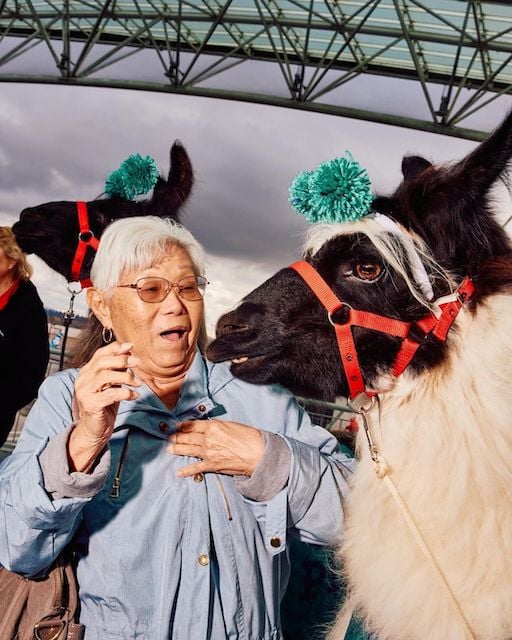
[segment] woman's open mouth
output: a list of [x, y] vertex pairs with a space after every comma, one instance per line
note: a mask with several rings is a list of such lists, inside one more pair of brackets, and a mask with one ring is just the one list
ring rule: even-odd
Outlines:
[[183, 328], [174, 328], [176, 329], [171, 329], [163, 331], [159, 334], [164, 340], [172, 342], [180, 340], [186, 334], [187, 330]]

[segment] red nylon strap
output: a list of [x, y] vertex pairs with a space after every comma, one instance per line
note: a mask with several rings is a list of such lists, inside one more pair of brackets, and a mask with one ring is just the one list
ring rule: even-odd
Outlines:
[[410, 323], [378, 315], [371, 312], [352, 309], [348, 304], [343, 302], [337, 297], [329, 286], [312, 266], [308, 263], [304, 261], [299, 261], [289, 266], [298, 272], [318, 298], [331, 316], [334, 311], [344, 306], [349, 310], [349, 315], [348, 322], [341, 326], [351, 325], [386, 333], [394, 336], [405, 338], [410, 328]]
[[[349, 318], [346, 324], [333, 324], [341, 359], [341, 363], [345, 373], [349, 390], [350, 398], [354, 398], [365, 390], [351, 328], [351, 315], [353, 310], [349, 308]], [[304, 280], [326, 309], [330, 317], [333, 312], [343, 306], [343, 304], [315, 269], [308, 262], [301, 261], [290, 265]]]
[[[78, 242], [74, 257], [72, 262], [70, 279], [72, 282], [79, 281], [85, 287], [90, 287], [92, 284], [89, 278], [81, 279], [80, 275], [88, 246], [93, 250], [97, 251], [99, 244], [98, 240], [90, 229], [86, 202], [76, 201], [79, 227]], [[85, 240], [82, 238], [86, 236]]]
[[342, 366], [346, 376], [349, 389], [349, 396], [351, 399], [356, 397], [361, 393], [365, 391], [365, 387], [352, 334], [351, 325], [347, 323], [343, 325], [336, 324], [334, 327], [341, 359]]
[[370, 329], [388, 334], [394, 336], [404, 338], [407, 336], [410, 328], [410, 323], [374, 314], [370, 312], [351, 309], [350, 312], [350, 324], [360, 327]]
[[[457, 290], [457, 299], [450, 302], [440, 304], [441, 314], [438, 319], [432, 314], [416, 322], [415, 326], [419, 327], [426, 335], [430, 334], [442, 341], [446, 341], [448, 333], [460, 310], [473, 294], [475, 290], [474, 283], [466, 276]], [[393, 368], [393, 373], [396, 377], [401, 374], [411, 361], [421, 343], [406, 338], [396, 358]]]
[[448, 332], [451, 327], [461, 308], [473, 294], [475, 289], [471, 280], [466, 276], [457, 290], [457, 299], [444, 305], [440, 305], [442, 310], [441, 316], [432, 332], [434, 336], [443, 341], [446, 340]]
[[422, 330], [426, 334], [430, 333], [434, 329], [437, 324], [438, 320], [435, 315], [431, 314], [415, 322], [415, 326]]
[[[329, 313], [329, 319], [334, 327], [342, 364], [347, 380], [350, 398], [353, 398], [365, 391], [365, 387], [352, 334], [352, 326], [356, 326], [374, 330], [403, 338], [407, 336], [411, 324], [367, 312], [353, 309], [341, 301], [314, 268], [308, 262], [300, 261], [290, 265], [304, 280]], [[334, 323], [331, 318], [332, 313], [345, 305], [348, 310], [348, 321], [343, 324]]]
[[395, 377], [399, 376], [411, 362], [416, 352], [420, 345], [420, 343], [408, 338], [405, 338], [397, 355], [394, 362], [392, 372]]
[[294, 269], [305, 281], [329, 313], [332, 313], [343, 306], [343, 304], [334, 293], [330, 287], [315, 269], [310, 264], [305, 261], [299, 261], [290, 265], [290, 268]]
[[[338, 298], [316, 270], [308, 262], [300, 261], [290, 265], [303, 279], [327, 310], [329, 319], [335, 330], [342, 366], [344, 370], [349, 388], [349, 395], [351, 399], [363, 392], [373, 396], [373, 392], [366, 391], [352, 334], [352, 325], [381, 332], [402, 338], [403, 342], [395, 360], [392, 371], [395, 376], [400, 375], [410, 363], [421, 343], [408, 337], [411, 324], [364, 311], [355, 310]], [[441, 315], [438, 319], [432, 314], [416, 322], [414, 326], [419, 328], [426, 335], [431, 334], [440, 340], [446, 340], [448, 332], [461, 308], [474, 293], [474, 286], [471, 280], [466, 276], [457, 291], [457, 300], [440, 304]], [[348, 309], [348, 321], [342, 325], [332, 321], [332, 313], [344, 306]]]

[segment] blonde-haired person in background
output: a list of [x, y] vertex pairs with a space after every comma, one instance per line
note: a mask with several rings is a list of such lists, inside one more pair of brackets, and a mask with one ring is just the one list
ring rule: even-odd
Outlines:
[[17, 244], [13, 233], [10, 227], [0, 227], [0, 447], [4, 443], [14, 422], [17, 411], [27, 404], [36, 396], [38, 388], [44, 377], [49, 357], [49, 351], [47, 321], [45, 310], [35, 287], [30, 281], [32, 270], [25, 255]]

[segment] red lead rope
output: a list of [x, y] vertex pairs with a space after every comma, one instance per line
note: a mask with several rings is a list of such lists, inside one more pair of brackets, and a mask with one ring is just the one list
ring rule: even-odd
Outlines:
[[96, 252], [100, 243], [89, 227], [89, 223], [86, 202], [76, 202], [79, 226], [78, 243], [72, 263], [71, 270], [70, 281], [75, 282], [79, 281], [83, 287], [88, 287], [92, 286], [90, 278], [81, 279], [80, 275], [88, 246]]
[[[401, 338], [403, 342], [393, 365], [393, 373], [396, 377], [401, 374], [411, 361], [421, 343], [407, 337], [412, 323], [397, 320], [369, 312], [352, 309], [348, 304], [341, 301], [319, 274], [310, 264], [303, 260], [290, 265], [303, 279], [327, 310], [329, 321], [334, 327], [343, 368], [347, 379], [350, 400], [363, 392], [371, 396], [377, 392], [366, 390], [352, 334], [352, 327], [356, 326], [377, 331]], [[474, 292], [474, 287], [470, 279], [466, 277], [459, 287], [456, 300], [439, 305], [442, 311], [439, 318], [431, 314], [414, 324], [427, 335], [431, 334], [443, 341], [446, 339], [448, 332], [460, 309]], [[344, 306], [348, 311], [348, 321], [342, 324], [336, 323], [333, 319], [333, 314]]]

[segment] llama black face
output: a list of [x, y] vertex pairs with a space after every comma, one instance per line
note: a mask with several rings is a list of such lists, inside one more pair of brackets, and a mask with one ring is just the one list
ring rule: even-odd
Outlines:
[[[330, 352], [333, 346], [329, 326], [325, 326], [325, 318], [304, 284], [295, 272], [285, 268], [247, 296], [238, 308], [220, 319], [217, 328], [217, 339], [210, 344], [207, 350], [208, 357], [214, 362], [232, 360], [231, 372], [238, 377], [246, 381], [259, 384], [278, 382], [291, 388], [299, 395], [307, 388], [314, 386], [316, 366], [326, 366], [321, 358], [316, 358], [319, 352]], [[314, 395], [323, 397], [326, 392], [324, 387], [313, 390]], [[335, 371], [340, 368], [335, 359], [330, 359], [330, 366]], [[304, 369], [302, 357], [309, 365]], [[328, 349], [324, 343], [330, 344]]]
[[[217, 338], [208, 346], [207, 355], [213, 361], [232, 360], [231, 372], [243, 380], [254, 383], [280, 383], [298, 395], [333, 400], [336, 395], [348, 395], [348, 385], [342, 369], [335, 334], [323, 306], [298, 274], [293, 269], [283, 269], [243, 299], [240, 306], [220, 319], [217, 328]], [[387, 264], [367, 236], [360, 234], [338, 235], [325, 243], [310, 261], [340, 299], [355, 309], [374, 313], [413, 323], [427, 314], [427, 310], [412, 294], [403, 277]], [[354, 328], [354, 337], [364, 378], [369, 387], [389, 370], [393, 363], [401, 343], [400, 339], [372, 330]], [[418, 355], [415, 366], [422, 367], [441, 358], [443, 347], [439, 343], [419, 348], [423, 353]], [[346, 321], [341, 312], [334, 320], [341, 322]]]
[[72, 216], [72, 203], [66, 202], [51, 202], [35, 207], [26, 208], [20, 213], [20, 218], [13, 226], [13, 231], [20, 246], [24, 252], [36, 254], [52, 268], [60, 272], [65, 265], [69, 270], [78, 239], [79, 230], [75, 204], [74, 212]]
[[[69, 280], [72, 261], [77, 247], [79, 230], [77, 207], [75, 202], [60, 201], [47, 203], [34, 207], [24, 209], [20, 214], [20, 218], [13, 226], [13, 231], [20, 246], [24, 252], [36, 254], [53, 269], [60, 273]], [[97, 201], [88, 203], [88, 219], [90, 229], [98, 239], [112, 219], [108, 214], [108, 201]], [[88, 248], [83, 267], [83, 273], [88, 274], [95, 254]]]

